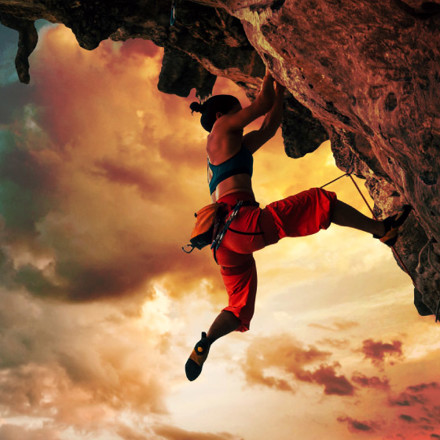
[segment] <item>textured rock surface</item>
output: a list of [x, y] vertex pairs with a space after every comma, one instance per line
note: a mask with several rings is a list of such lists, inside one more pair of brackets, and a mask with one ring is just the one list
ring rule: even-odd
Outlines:
[[372, 0], [361, 2], [350, 0], [176, 0], [176, 21], [173, 27], [169, 22], [171, 2], [114, 0], [81, 1], [17, 0], [13, 2], [0, 0], [0, 17], [4, 24], [19, 22], [22, 30], [22, 63], [33, 43], [26, 40], [32, 21], [38, 18], [63, 23], [72, 29], [82, 47], [93, 49], [103, 39], [145, 38], [166, 49], [159, 87], [163, 91], [185, 97], [194, 86], [200, 97], [210, 94], [216, 76], [227, 76], [244, 88], [250, 98], [256, 94], [266, 65], [291, 94], [286, 100], [283, 132], [287, 155], [298, 157], [314, 150], [325, 137], [330, 137], [337, 165], [342, 169], [364, 177], [368, 188], [375, 201], [376, 214], [383, 216], [393, 212], [405, 203], [410, 203], [414, 209], [397, 248], [409, 270], [424, 303], [434, 312], [440, 295], [440, 180], [440, 6], [434, 2], [411, 0]]

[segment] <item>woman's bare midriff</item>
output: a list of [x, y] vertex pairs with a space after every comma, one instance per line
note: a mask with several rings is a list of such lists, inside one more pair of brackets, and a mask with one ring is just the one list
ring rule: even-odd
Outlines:
[[253, 193], [251, 181], [251, 177], [247, 174], [239, 174], [230, 177], [219, 183], [216, 189], [211, 195], [213, 203], [222, 197], [232, 193], [239, 192], [247, 192], [253, 195]]

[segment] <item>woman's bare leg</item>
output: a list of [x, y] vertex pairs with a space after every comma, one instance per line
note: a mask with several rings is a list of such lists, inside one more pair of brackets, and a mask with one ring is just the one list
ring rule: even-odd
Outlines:
[[385, 227], [382, 221], [375, 220], [365, 216], [354, 208], [339, 200], [337, 200], [332, 214], [332, 222], [339, 225], [350, 227], [376, 235], [380, 237], [385, 234]]
[[208, 331], [207, 336], [211, 343], [223, 336], [234, 331], [238, 328], [240, 324], [240, 320], [231, 312], [227, 311], [222, 311], [216, 318]]

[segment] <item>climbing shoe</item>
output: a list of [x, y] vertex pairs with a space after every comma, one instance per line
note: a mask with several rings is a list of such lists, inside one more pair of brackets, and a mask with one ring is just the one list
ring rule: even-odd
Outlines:
[[381, 237], [374, 235], [372, 237], [379, 239], [383, 243], [391, 247], [396, 243], [398, 236], [399, 229], [403, 224], [407, 218], [412, 209], [411, 205], [404, 205], [402, 211], [394, 215], [387, 218], [383, 221], [385, 228], [385, 234]]
[[202, 332], [201, 336], [201, 340], [196, 344], [192, 352], [185, 365], [185, 370], [188, 380], [192, 381], [196, 379], [200, 374], [202, 370], [203, 364], [206, 360], [208, 355], [211, 343], [207, 337], [206, 333]]

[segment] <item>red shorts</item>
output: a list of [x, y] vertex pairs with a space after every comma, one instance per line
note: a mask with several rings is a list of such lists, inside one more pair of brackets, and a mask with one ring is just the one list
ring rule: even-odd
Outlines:
[[[322, 229], [327, 229], [331, 222], [331, 216], [336, 197], [336, 193], [317, 188], [313, 188], [282, 200], [271, 203], [262, 209], [257, 206], [243, 206], [231, 224], [231, 228], [251, 235], [241, 234], [228, 230], [216, 254], [217, 260], [221, 268], [221, 273], [229, 298], [229, 305], [223, 310], [231, 312], [242, 321], [238, 331], [245, 331], [249, 329], [249, 324], [254, 312], [255, 299], [257, 287], [257, 275], [255, 263], [252, 253], [285, 237], [293, 237], [311, 235]], [[231, 210], [238, 200], [254, 200], [251, 194], [243, 192], [237, 192], [221, 198], [217, 201], [227, 204]], [[259, 233], [254, 236], [249, 233]]]

